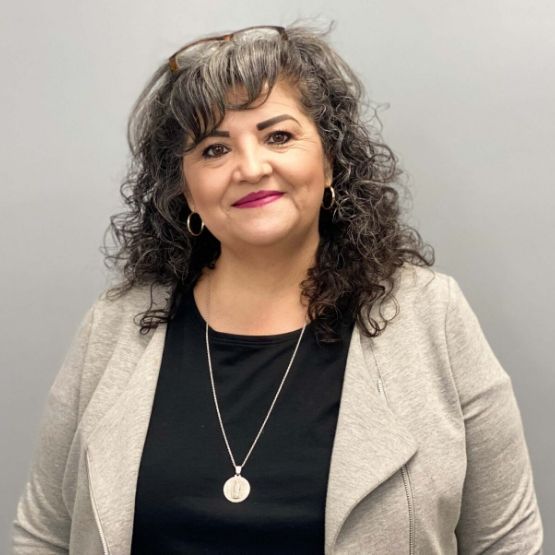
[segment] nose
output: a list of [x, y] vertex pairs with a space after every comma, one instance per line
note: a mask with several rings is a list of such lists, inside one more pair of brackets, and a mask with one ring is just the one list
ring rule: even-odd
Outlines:
[[233, 177], [234, 181], [239, 182], [257, 183], [264, 177], [272, 174], [272, 166], [268, 158], [264, 148], [260, 146], [257, 142], [253, 141], [243, 145], [237, 149], [236, 164], [233, 173]]

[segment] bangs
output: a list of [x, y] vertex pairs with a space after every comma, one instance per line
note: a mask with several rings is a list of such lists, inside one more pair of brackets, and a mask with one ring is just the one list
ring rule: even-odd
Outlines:
[[[296, 64], [291, 58], [289, 42], [280, 38], [250, 41], [249, 43], [222, 42], [216, 49], [212, 48], [205, 54], [196, 55], [182, 71], [174, 83], [170, 100], [170, 105], [174, 116], [183, 130], [185, 150], [190, 150], [221, 124], [227, 110], [243, 110], [254, 107], [256, 101], [264, 102], [279, 79], [286, 78], [289, 82], [298, 80], [299, 59]], [[286, 75], [283, 68], [287, 68]]]

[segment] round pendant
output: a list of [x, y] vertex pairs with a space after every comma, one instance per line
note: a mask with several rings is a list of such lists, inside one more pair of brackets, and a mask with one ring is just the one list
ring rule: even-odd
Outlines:
[[250, 492], [250, 485], [248, 481], [243, 477], [239, 475], [235, 475], [226, 481], [223, 488], [224, 494], [227, 500], [234, 503], [238, 503], [244, 501], [248, 496]]

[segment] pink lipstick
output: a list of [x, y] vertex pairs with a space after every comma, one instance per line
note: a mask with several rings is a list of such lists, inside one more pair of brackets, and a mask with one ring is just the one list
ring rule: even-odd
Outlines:
[[277, 191], [258, 191], [258, 192], [247, 195], [238, 200], [233, 206], [240, 208], [248, 208], [261, 206], [277, 200], [284, 194]]

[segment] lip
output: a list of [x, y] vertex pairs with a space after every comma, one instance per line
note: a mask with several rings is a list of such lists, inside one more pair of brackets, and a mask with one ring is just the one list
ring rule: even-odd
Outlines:
[[243, 206], [255, 206], [262, 205], [277, 199], [283, 195], [283, 193], [279, 191], [261, 190], [247, 195], [243, 197], [234, 203], [233, 206], [238, 207]]

